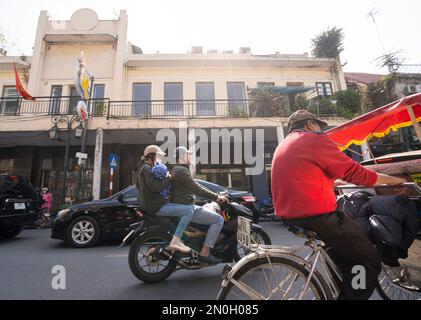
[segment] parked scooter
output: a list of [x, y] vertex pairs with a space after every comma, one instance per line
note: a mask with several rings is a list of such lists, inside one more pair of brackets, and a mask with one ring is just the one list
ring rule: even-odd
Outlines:
[[[132, 238], [129, 254], [129, 265], [132, 272], [138, 279], [146, 283], [160, 282], [164, 280], [177, 270], [183, 269], [194, 270], [210, 266], [199, 262], [199, 254], [205, 239], [208, 226], [192, 223], [188, 226], [181, 240], [192, 249], [190, 253], [184, 254], [177, 252], [173, 253], [167, 249], [178, 223], [178, 218], [164, 217], [149, 214], [141, 209], [133, 206], [138, 216], [143, 216], [143, 221], [131, 225], [131, 231], [124, 239], [121, 245], [127, 244]], [[224, 216], [225, 223], [211, 254], [221, 259], [223, 263], [229, 263], [240, 260], [247, 252], [240, 250], [241, 246], [237, 242], [237, 216], [243, 216], [253, 221], [253, 212], [240, 203], [229, 202], [221, 205], [220, 214]], [[271, 241], [269, 236], [259, 225], [253, 224], [251, 232], [252, 241], [261, 244], [271, 245]]]

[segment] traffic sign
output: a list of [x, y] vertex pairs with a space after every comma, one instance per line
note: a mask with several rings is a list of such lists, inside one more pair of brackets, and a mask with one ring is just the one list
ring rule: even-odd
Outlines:
[[88, 156], [87, 153], [85, 153], [77, 152], [76, 154], [76, 158], [85, 159], [87, 159]]
[[118, 166], [119, 159], [117, 155], [115, 154], [110, 153], [109, 156], [109, 164], [110, 168], [116, 169]]

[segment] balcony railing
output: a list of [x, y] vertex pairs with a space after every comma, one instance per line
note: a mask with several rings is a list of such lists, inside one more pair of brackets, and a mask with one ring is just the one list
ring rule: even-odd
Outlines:
[[[92, 117], [98, 117], [117, 118], [121, 119], [132, 118], [157, 119], [162, 118], [243, 118], [266, 117], [287, 117], [291, 114], [290, 110], [281, 109], [277, 106], [265, 102], [254, 100], [159, 100], [137, 101], [111, 101], [108, 99], [92, 99], [86, 103], [91, 103], [92, 107]], [[0, 98], [0, 116], [20, 116], [24, 115], [31, 116], [44, 116], [60, 114], [75, 114], [77, 104], [80, 98], [76, 97], [36, 97], [36, 100], [24, 100], [21, 98]], [[336, 116], [331, 110], [312, 110], [317, 112], [319, 116], [324, 117]]]

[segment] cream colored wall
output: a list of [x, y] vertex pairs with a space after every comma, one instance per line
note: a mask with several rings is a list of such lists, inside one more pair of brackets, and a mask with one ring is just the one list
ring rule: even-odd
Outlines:
[[274, 82], [276, 86], [286, 86], [286, 82], [303, 82], [305, 86], [315, 86], [315, 82], [331, 82], [335, 92], [339, 86], [333, 82], [336, 81], [328, 69], [292, 68], [252, 68], [248, 69], [244, 68], [208, 68], [132, 68], [127, 71], [127, 84], [124, 96], [124, 100], [132, 100], [132, 93], [133, 83], [142, 82], [150, 82], [152, 85], [152, 100], [163, 100], [164, 96], [164, 88], [163, 84], [166, 82], [182, 82], [184, 99], [195, 99], [195, 82], [214, 82], [216, 99], [227, 99], [227, 82], [244, 82], [246, 87], [253, 88], [257, 86], [257, 82]]
[[[35, 95], [40, 96], [47, 96], [51, 94], [51, 85], [74, 85], [75, 74], [75, 70], [77, 62], [77, 58], [82, 50], [84, 51], [88, 70], [95, 78], [95, 83], [102, 83], [106, 84], [106, 94], [111, 93], [111, 85], [113, 78], [114, 56], [113, 45], [51, 45], [45, 54], [43, 64], [44, 64], [38, 89]], [[63, 87], [63, 95], [68, 95], [67, 89]]]
[[[14, 86], [15, 84], [15, 80], [13, 72], [0, 72], [0, 97], [2, 96], [4, 87], [7, 86]], [[1, 118], [0, 120], [1, 122]]]

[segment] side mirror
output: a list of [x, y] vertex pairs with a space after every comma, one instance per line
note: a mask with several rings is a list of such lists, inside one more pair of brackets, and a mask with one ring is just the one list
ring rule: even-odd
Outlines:
[[124, 198], [123, 194], [120, 193], [117, 198], [118, 201], [122, 203], [124, 203]]

